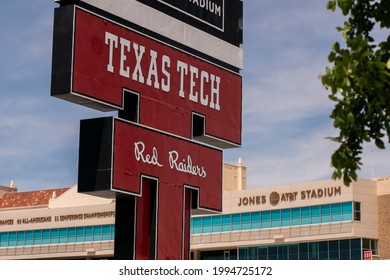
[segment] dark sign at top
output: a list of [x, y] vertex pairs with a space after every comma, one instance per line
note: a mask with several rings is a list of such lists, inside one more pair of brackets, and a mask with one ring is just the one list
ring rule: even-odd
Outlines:
[[223, 31], [224, 27], [224, 0], [185, 0], [187, 1], [179, 0], [157, 0], [163, 3], [182, 12], [191, 16], [198, 20], [210, 25], [222, 31]]
[[239, 46], [242, 42], [243, 37], [242, 30], [243, 4], [241, 0], [168, 0], [136, 0], [154, 8], [193, 26], [222, 39], [234, 45]]

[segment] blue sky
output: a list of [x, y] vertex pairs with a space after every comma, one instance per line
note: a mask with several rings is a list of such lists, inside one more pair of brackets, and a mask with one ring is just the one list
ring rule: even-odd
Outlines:
[[[332, 171], [330, 164], [330, 155], [337, 145], [324, 138], [337, 135], [329, 116], [333, 105], [319, 79], [327, 64], [327, 56], [333, 43], [341, 38], [335, 27], [342, 25], [343, 19], [339, 14], [325, 10], [326, 0], [244, 0], [244, 34], [243, 107], [243, 139], [242, 148], [224, 151], [224, 162], [236, 163], [240, 156], [247, 167], [248, 188], [297, 183], [330, 178]], [[58, 5], [50, 0], [16, 0], [3, 2], [0, 12], [0, 28], [2, 36], [0, 47], [0, 185], [8, 185], [10, 180], [14, 180], [20, 191], [73, 186], [77, 181], [77, 169], [79, 126], [79, 119], [101, 117], [103, 113], [50, 97], [50, 86], [53, 9]], [[382, 151], [377, 149], [371, 144], [366, 144], [363, 158], [364, 166], [358, 176], [369, 178], [372, 174], [372, 166], [374, 176], [390, 175], [389, 149]]]

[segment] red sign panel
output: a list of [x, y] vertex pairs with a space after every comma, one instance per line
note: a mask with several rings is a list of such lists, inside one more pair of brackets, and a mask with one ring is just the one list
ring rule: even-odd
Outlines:
[[199, 207], [218, 211], [222, 211], [222, 151], [211, 147], [199, 145], [187, 140], [163, 133], [115, 118], [114, 123], [113, 178], [112, 185], [112, 190], [125, 192], [130, 194], [141, 195], [142, 192], [140, 183], [143, 176], [157, 178], [159, 182], [164, 182], [166, 188], [174, 189], [186, 185], [200, 190], [199, 197]]
[[[125, 107], [123, 93], [125, 89], [139, 94], [139, 123], [188, 138], [192, 138], [193, 128], [193, 114], [204, 117], [204, 134], [220, 142], [217, 146], [224, 147], [232, 147], [241, 145], [241, 129], [242, 77], [236, 73], [211, 63], [205, 60], [167, 44], [151, 38], [125, 26], [109, 20], [75, 6], [71, 13], [74, 20], [67, 20], [70, 25], [72, 40], [72, 53], [68, 56], [71, 61], [68, 77], [57, 65], [55, 57], [62, 56], [68, 46], [54, 46], [53, 53], [53, 82], [52, 95], [73, 101], [88, 106], [100, 109], [120, 109]], [[61, 24], [63, 32], [64, 20], [57, 19]], [[65, 83], [65, 90], [56, 85]], [[55, 36], [63, 35], [55, 30]], [[67, 88], [66, 82], [71, 83]]]
[[195, 142], [120, 119], [109, 117], [97, 119], [85, 120], [81, 122], [80, 134], [79, 167], [79, 190], [83, 192], [104, 191], [114, 191], [142, 197], [142, 186], [141, 182], [143, 178], [153, 178], [169, 186], [168, 190], [172, 191], [176, 188], [186, 186], [200, 192], [198, 205], [200, 208], [218, 211], [222, 211], [222, 150]]

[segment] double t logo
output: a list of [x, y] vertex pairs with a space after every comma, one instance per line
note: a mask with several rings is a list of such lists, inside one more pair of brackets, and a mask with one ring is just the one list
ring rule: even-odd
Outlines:
[[[94, 9], [94, 13], [74, 4], [55, 9], [52, 81], [52, 96], [104, 111], [118, 111], [118, 118], [110, 117], [81, 121], [80, 134], [78, 191], [100, 196], [116, 198], [116, 225], [114, 258], [119, 259], [189, 259], [190, 223], [191, 211], [206, 212], [220, 212], [222, 208], [222, 148], [237, 147], [241, 142], [241, 78], [238, 74], [217, 66], [168, 44], [159, 41], [141, 33], [131, 24], [121, 19], [99, 16], [100, 11]], [[120, 20], [121, 24], [112, 20]]]

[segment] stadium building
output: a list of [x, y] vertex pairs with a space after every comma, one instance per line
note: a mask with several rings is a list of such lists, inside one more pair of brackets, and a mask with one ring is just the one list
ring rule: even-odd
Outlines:
[[[209, 216], [193, 216], [191, 222], [191, 258], [195, 259], [286, 260], [341, 260], [390, 259], [390, 177], [370, 179], [360, 179], [347, 188], [339, 181], [328, 180], [264, 188], [246, 189], [246, 169], [239, 160], [238, 165], [224, 164], [224, 193], [222, 214]], [[102, 198], [78, 193], [76, 187], [26, 192], [19, 192], [12, 182], [9, 186], [0, 186], [0, 259], [112, 259], [114, 250], [115, 216], [115, 200]]]

